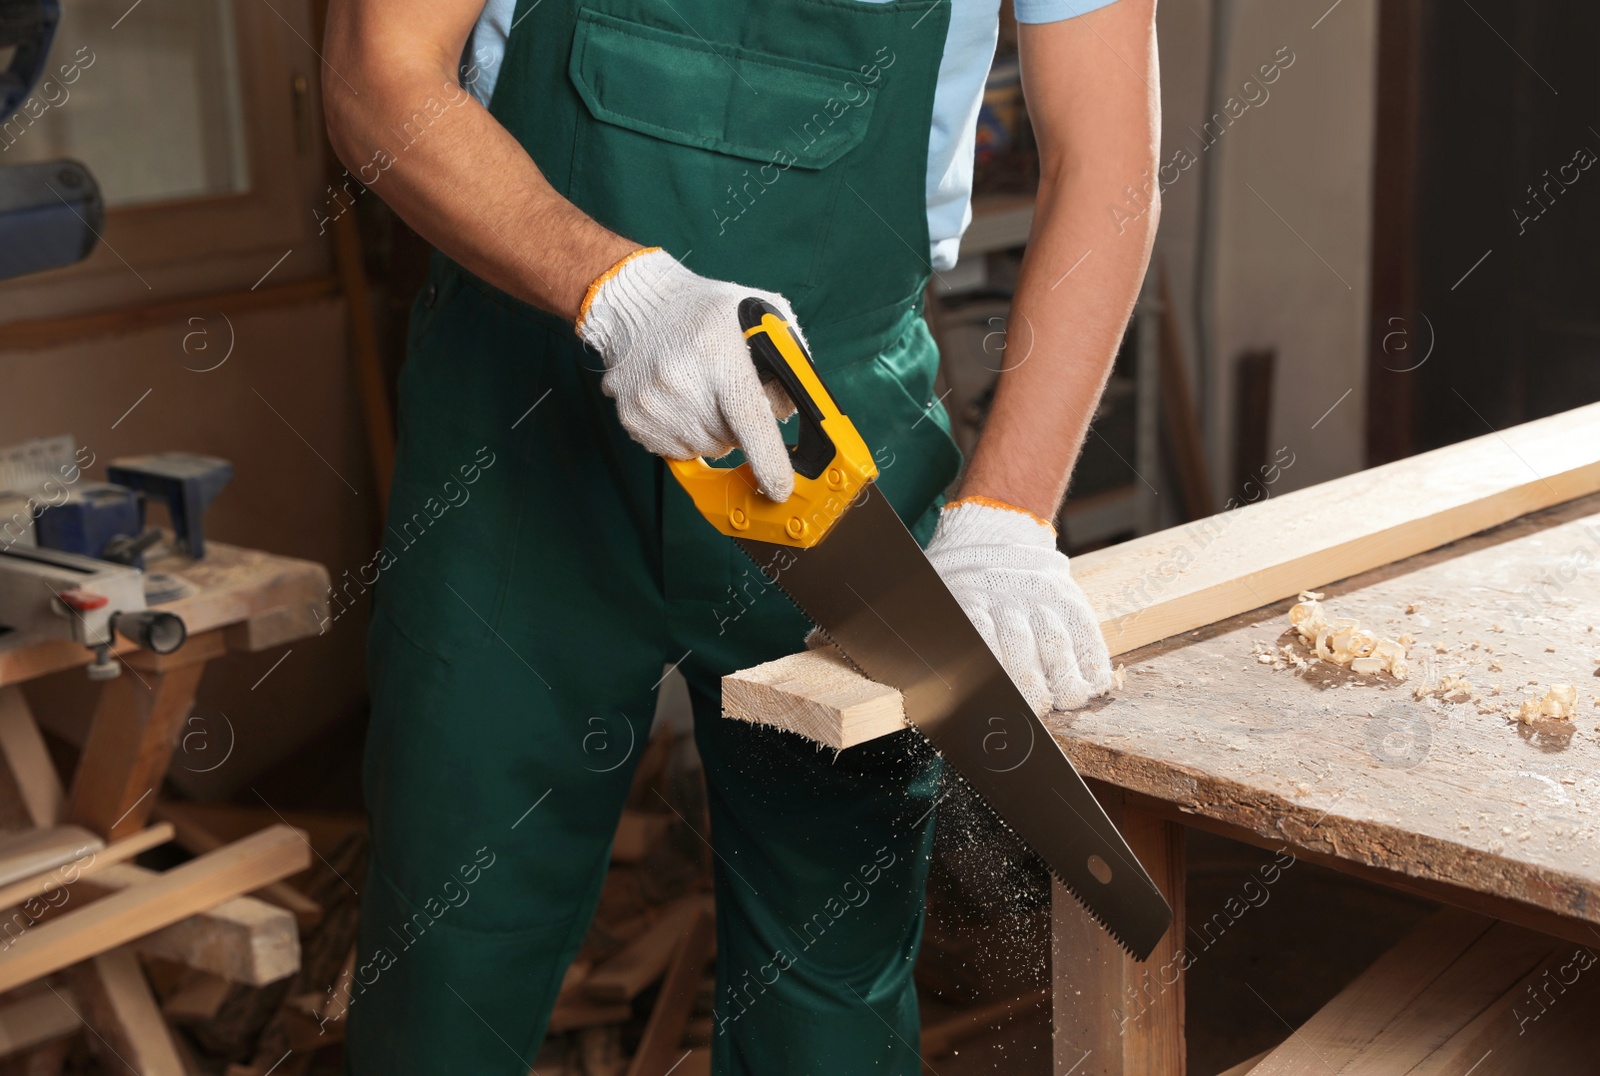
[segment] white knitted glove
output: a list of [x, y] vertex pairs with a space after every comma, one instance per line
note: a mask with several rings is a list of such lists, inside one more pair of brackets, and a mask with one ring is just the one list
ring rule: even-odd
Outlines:
[[761, 384], [738, 319], [739, 302], [753, 295], [774, 305], [799, 335], [789, 303], [777, 294], [700, 277], [660, 248], [646, 248], [629, 256], [592, 284], [577, 323], [578, 335], [601, 355], [606, 367], [601, 390], [617, 401], [619, 419], [632, 438], [655, 454], [675, 459], [721, 456], [742, 447], [763, 492], [774, 501], [785, 501], [793, 491], [793, 469], [777, 423], [796, 411], [778, 382]]
[[943, 509], [926, 555], [1036, 713], [1076, 709], [1112, 686], [1112, 670], [1108, 650], [1085, 594], [1070, 575], [1068, 557], [1057, 550], [1054, 529], [1030, 513], [982, 497], [955, 501]]

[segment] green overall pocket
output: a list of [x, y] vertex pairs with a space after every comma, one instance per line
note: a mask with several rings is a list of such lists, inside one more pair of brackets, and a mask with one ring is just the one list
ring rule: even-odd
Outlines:
[[[841, 160], [865, 138], [876, 98], [856, 71], [725, 45], [713, 47], [702, 39], [584, 9], [578, 16], [568, 74], [584, 105], [575, 122], [570, 190], [585, 193], [585, 209], [608, 227], [641, 242], [664, 247], [700, 274], [779, 291], [794, 300], [814, 285], [842, 184]], [[751, 249], [783, 252], [781, 257], [751, 259]], [[752, 263], [762, 266], [761, 279], [749, 279]]]

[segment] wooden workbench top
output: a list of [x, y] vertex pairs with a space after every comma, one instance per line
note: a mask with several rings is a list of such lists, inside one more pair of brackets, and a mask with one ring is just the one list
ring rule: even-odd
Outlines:
[[[1125, 688], [1085, 710], [1046, 717], [1082, 773], [1132, 791], [1182, 820], [1378, 875], [1444, 899], [1483, 894], [1479, 907], [1499, 914], [1502, 901], [1525, 906], [1527, 924], [1594, 942], [1600, 918], [1600, 707], [1600, 494], [1538, 512], [1458, 542], [1324, 588], [1327, 616], [1355, 618], [1382, 636], [1414, 635], [1411, 677], [1361, 676], [1314, 660], [1309, 669], [1262, 664], [1255, 650], [1294, 642], [1302, 658], [1310, 655], [1289, 627], [1286, 600], [1129, 652]], [[1578, 687], [1576, 718], [1524, 726], [1515, 717], [1525, 691], [1541, 693], [1555, 682]], [[1474, 690], [1458, 702], [1414, 693], [1451, 673], [1466, 677]]]
[[[198, 562], [173, 553], [148, 561], [147, 570], [177, 576], [191, 587], [189, 594], [155, 607], [182, 617], [191, 638], [219, 629], [229, 629], [229, 649], [257, 650], [315, 633], [325, 612], [329, 581], [326, 568], [314, 562], [213, 542], [206, 542], [206, 558]], [[7, 648], [0, 642], [0, 686], [21, 682], [44, 674], [90, 663], [92, 652], [68, 640], [51, 640]], [[120, 636], [115, 652], [122, 655], [137, 648]]]

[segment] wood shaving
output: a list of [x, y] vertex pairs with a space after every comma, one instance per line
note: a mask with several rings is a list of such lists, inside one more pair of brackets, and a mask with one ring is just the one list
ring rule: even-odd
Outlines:
[[1126, 665], [1118, 665], [1112, 673], [1112, 685], [1114, 690], [1121, 690], [1125, 687], [1126, 673]]
[[1414, 690], [1413, 695], [1417, 700], [1432, 695], [1444, 701], [1466, 701], [1474, 694], [1472, 682], [1457, 674], [1447, 674], [1436, 684], [1418, 684]]
[[1387, 672], [1398, 680], [1404, 680], [1409, 673], [1408, 650], [1411, 641], [1408, 635], [1397, 640], [1385, 638], [1361, 627], [1357, 620], [1349, 618], [1328, 619], [1321, 603], [1322, 594], [1307, 591], [1300, 593], [1298, 603], [1289, 610], [1289, 622], [1303, 641], [1311, 646], [1317, 658], [1326, 663], [1349, 668], [1361, 676]]
[[1566, 721], [1571, 719], [1576, 708], [1577, 700], [1576, 688], [1570, 684], [1553, 684], [1541, 697], [1523, 700], [1517, 719], [1526, 725], [1538, 719], [1547, 718]]

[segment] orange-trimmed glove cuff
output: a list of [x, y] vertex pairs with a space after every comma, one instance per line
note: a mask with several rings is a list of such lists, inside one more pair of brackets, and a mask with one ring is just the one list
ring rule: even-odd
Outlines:
[[662, 249], [659, 245], [637, 249], [615, 263], [598, 276], [589, 286], [582, 301], [579, 312], [574, 324], [574, 330], [581, 336], [584, 323], [594, 302], [602, 287], [618, 275], [626, 265], [635, 259]]
[[982, 506], [1017, 513], [1049, 528], [1054, 532], [1056, 528], [1052, 522], [1028, 510], [997, 499], [981, 495], [969, 495], [946, 503], [942, 510], [947, 511], [968, 504]]

